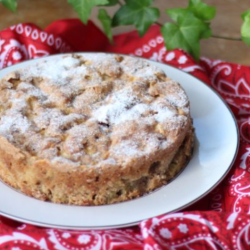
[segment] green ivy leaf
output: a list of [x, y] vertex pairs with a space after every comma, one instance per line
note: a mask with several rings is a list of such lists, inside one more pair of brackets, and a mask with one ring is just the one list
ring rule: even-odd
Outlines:
[[241, 15], [241, 16], [243, 20], [248, 16], [250, 15], [250, 9], [248, 10], [242, 14]]
[[213, 19], [215, 17], [216, 13], [216, 9], [214, 6], [210, 6], [206, 4], [199, 0], [190, 0], [189, 3], [188, 10], [189, 10], [198, 18], [204, 21], [208, 21]]
[[206, 22], [203, 22], [204, 21], [195, 15], [189, 8], [184, 9], [182, 8], [173, 8], [171, 9], [166, 10], [166, 12], [170, 17], [170, 18], [176, 22], [177, 22], [178, 18], [179, 17], [184, 16], [189, 14], [187, 13], [192, 13], [197, 19], [201, 20], [203, 23], [207, 28], [201, 36], [201, 38], [206, 39], [204, 38], [209, 38], [212, 34], [210, 27], [210, 24]]
[[17, 1], [15, 0], [0, 0], [1, 3], [7, 8], [14, 12], [16, 12], [17, 6]]
[[243, 20], [243, 24], [241, 28], [241, 36], [243, 41], [249, 46], [250, 46], [250, 10], [249, 10], [245, 12], [241, 15], [241, 16]]
[[173, 21], [177, 22], [178, 18], [181, 16], [183, 16], [187, 14], [188, 12], [189, 14], [189, 10], [188, 9], [178, 8], [170, 8], [172, 9], [167, 9], [166, 12]]
[[209, 38], [212, 34], [209, 21], [215, 16], [216, 10], [213, 6], [209, 6], [200, 0], [189, 0], [189, 5], [186, 9], [180, 8], [174, 8], [166, 10], [166, 12], [175, 23], [166, 23], [161, 29], [162, 34], [165, 42], [165, 46], [169, 49], [181, 48], [190, 53], [198, 61], [200, 53], [200, 48], [199, 41], [202, 39]]
[[153, 0], [125, 0], [126, 4], [121, 7], [115, 14], [113, 18], [113, 23], [112, 21], [113, 26], [124, 25], [135, 25], [138, 31], [140, 36], [143, 36], [148, 29], [158, 18], [160, 14], [159, 13], [159, 9], [150, 7], [151, 3], [152, 5]]
[[199, 19], [194, 16], [190, 11], [178, 11], [168, 10], [167, 13], [168, 15], [170, 12], [170, 17], [173, 17], [176, 23], [167, 23], [161, 28], [161, 32], [164, 38], [165, 46], [170, 50], [177, 48], [181, 48], [193, 55], [196, 60], [200, 59], [199, 58], [200, 50], [199, 40], [204, 37], [209, 35], [207, 29], [208, 29], [208, 25]]
[[98, 5], [104, 5], [109, 3], [109, 1], [107, 0], [68, 0], [68, 2], [74, 9], [78, 14], [78, 15], [84, 24], [87, 24], [88, 19], [91, 13], [92, 8]]
[[112, 25], [112, 20], [105, 9], [99, 9], [98, 18], [101, 22], [103, 26], [104, 31], [108, 38], [111, 43], [113, 43], [113, 39], [111, 27]]
[[206, 25], [207, 29], [207, 30], [204, 31], [201, 35], [201, 39], [206, 39], [212, 36], [212, 32], [209, 24], [205, 23], [203, 24]]

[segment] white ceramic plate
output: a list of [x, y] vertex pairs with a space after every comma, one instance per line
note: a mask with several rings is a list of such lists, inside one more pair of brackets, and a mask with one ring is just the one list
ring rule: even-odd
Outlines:
[[[167, 185], [143, 197], [129, 201], [111, 205], [97, 206], [74, 206], [55, 204], [38, 200], [24, 195], [14, 190], [3, 183], [0, 182], [0, 214], [13, 219], [41, 226], [74, 229], [91, 229], [124, 227], [137, 224], [142, 220], [167, 213], [177, 211], [186, 207], [201, 198], [214, 188], [223, 178], [229, 170], [232, 165], [238, 150], [238, 132], [235, 120], [232, 114], [226, 105], [222, 100], [212, 89], [196, 78], [175, 68], [155, 62], [150, 62], [163, 69], [168, 76], [181, 83], [188, 95], [191, 103], [191, 114], [193, 118], [196, 136], [194, 154], [189, 164], [180, 175]], [[0, 78], [10, 71], [27, 66], [45, 58], [29, 61], [15, 65], [0, 71]], [[47, 60], [51, 58], [60, 57], [61, 55], [48, 57]]]

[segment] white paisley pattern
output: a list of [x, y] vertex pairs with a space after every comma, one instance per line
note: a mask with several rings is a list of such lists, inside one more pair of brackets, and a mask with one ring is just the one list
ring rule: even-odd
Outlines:
[[[49, 250], [116, 250], [120, 249], [155, 250], [169, 249], [174, 250], [197, 250], [201, 249], [214, 250], [241, 250], [250, 249], [250, 68], [207, 58], [202, 58], [199, 64], [182, 50], [169, 51], [165, 49], [163, 38], [160, 34], [159, 27], [153, 26], [144, 38], [135, 38], [134, 33], [126, 34], [126, 44], [117, 42], [116, 46], [107, 46], [109, 52], [118, 51], [122, 53], [149, 58], [158, 62], [170, 64], [196, 76], [214, 88], [226, 100], [236, 117], [239, 127], [241, 142], [238, 156], [231, 171], [223, 183], [214, 189], [209, 195], [204, 198], [204, 204], [209, 204], [204, 208], [210, 211], [173, 213], [144, 221], [137, 227], [132, 227], [127, 229], [78, 231], [74, 230], [45, 229], [25, 224], [21, 224], [3, 217], [0, 221], [0, 249], [13, 250], [32, 250], [36, 249]], [[18, 24], [0, 32], [0, 69], [25, 60], [49, 55], [55, 53], [72, 52], [71, 46], [63, 38], [56, 34], [57, 26], [53, 26], [54, 34], [44, 31], [31, 24]], [[74, 36], [77, 42], [83, 35], [87, 43], [99, 42], [98, 31], [90, 21], [89, 26], [96, 31], [85, 34], [79, 33]], [[65, 32], [73, 27], [78, 33], [79, 21], [71, 21], [65, 24]], [[100, 50], [97, 45], [96, 50]], [[80, 50], [76, 46], [75, 50]], [[82, 25], [79, 30], [83, 29]]]

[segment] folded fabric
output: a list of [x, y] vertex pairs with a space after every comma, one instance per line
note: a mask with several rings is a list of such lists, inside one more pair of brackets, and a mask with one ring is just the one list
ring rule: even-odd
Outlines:
[[237, 158], [232, 169], [223, 182], [208, 195], [195, 204], [181, 212], [164, 215], [141, 222], [139, 226], [122, 229], [78, 231], [43, 228], [22, 223], [2, 217], [0, 223], [0, 249], [21, 250], [41, 249], [56, 250], [127, 249], [143, 249], [147, 250], [156, 249], [186, 250], [229, 249], [250, 249], [250, 67], [204, 58], [198, 63], [189, 55], [181, 50], [167, 51], [157, 25], [153, 25], [143, 38], [139, 37], [136, 31], [114, 36], [115, 45], [110, 45], [107, 39], [99, 29], [90, 21], [86, 26], [76, 19], [56, 21], [43, 30], [32, 24], [18, 24], [0, 32], [0, 69], [19, 62], [52, 54], [81, 51], [98, 51], [128, 54], [151, 59], [177, 67], [197, 77], [209, 85], [221, 95], [230, 107], [236, 117], [240, 133], [240, 146]]

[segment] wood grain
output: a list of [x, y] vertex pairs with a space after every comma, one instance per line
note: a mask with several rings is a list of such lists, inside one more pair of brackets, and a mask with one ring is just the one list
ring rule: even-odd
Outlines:
[[[22, 22], [27, 22], [34, 23], [39, 27], [44, 28], [52, 22], [58, 19], [71, 18], [77, 17], [77, 15], [72, 8], [68, 5], [66, 0], [18, 0], [18, 12], [14, 14], [7, 10], [2, 6], [0, 6], [0, 17], [1, 15], [0, 30], [1, 30], [14, 24]], [[205, 0], [206, 3], [216, 6], [217, 10], [217, 14], [211, 25], [213, 32], [213, 34], [234, 37], [240, 37], [240, 29], [242, 21], [239, 15], [250, 8], [249, 0]], [[221, 39], [210, 38], [202, 41], [201, 44], [201, 55], [215, 59], [219, 59], [242, 64], [250, 65], [250, 48], [242, 42], [238, 41], [232, 41]], [[161, 16], [159, 21], [163, 23], [169, 20], [165, 13], [165, 9], [175, 7], [186, 7], [188, 0], [182, 0], [176, 1], [168, 0], [155, 0], [154, 5], [161, 10]], [[118, 34], [135, 28], [128, 26], [126, 27], [119, 27], [114, 29], [114, 33]], [[99, 21], [97, 19], [97, 9], [94, 9], [90, 18], [100, 27]], [[109, 13], [113, 14], [118, 7], [107, 7]]]

